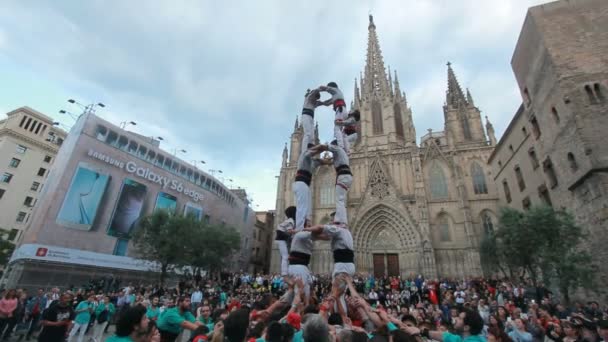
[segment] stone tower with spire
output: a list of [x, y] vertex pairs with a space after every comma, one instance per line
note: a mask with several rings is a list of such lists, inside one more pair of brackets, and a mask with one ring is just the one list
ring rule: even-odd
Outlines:
[[[374, 19], [370, 14], [368, 26], [368, 46], [365, 66], [355, 83], [351, 107], [360, 109], [359, 138], [351, 149], [350, 162], [354, 180], [347, 199], [349, 224], [354, 240], [357, 271], [373, 273], [377, 275], [400, 275], [408, 278], [422, 273], [425, 277], [479, 275], [482, 271], [477, 249], [483, 230], [496, 223], [496, 191], [485, 163], [494, 145], [487, 141], [478, 110], [469, 91], [463, 92], [452, 69], [448, 66], [448, 83], [444, 108], [445, 121], [443, 131], [429, 129], [418, 146], [412, 112], [396, 71], [385, 68]], [[300, 125], [296, 120], [289, 147], [284, 147], [282, 166], [278, 180], [277, 203], [276, 208], [279, 222], [282, 218], [285, 207], [295, 204], [291, 186], [294, 180], [302, 135]], [[314, 223], [324, 223], [330, 220], [329, 214], [335, 210], [334, 188], [336, 173], [331, 166], [321, 166], [316, 170], [311, 184], [312, 198], [312, 219]], [[317, 241], [310, 266], [313, 273], [326, 274], [331, 272], [333, 262], [329, 243]], [[278, 272], [280, 259], [275, 245], [271, 260], [271, 271]], [[492, 142], [493, 133], [487, 130]], [[437, 99], [439, 107], [444, 99]]]

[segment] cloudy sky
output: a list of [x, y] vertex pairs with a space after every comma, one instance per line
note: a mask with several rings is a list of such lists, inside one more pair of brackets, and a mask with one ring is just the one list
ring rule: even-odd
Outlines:
[[[61, 109], [79, 112], [65, 101], [71, 97], [85, 103], [102, 102], [108, 106], [97, 114], [114, 123], [129, 120], [138, 122], [132, 130], [148, 136], [163, 136], [163, 149], [186, 149], [185, 160], [206, 160], [206, 169], [220, 169], [234, 184], [248, 189], [258, 210], [273, 209], [282, 150], [292, 131], [296, 116], [300, 113], [304, 90], [333, 80], [344, 86], [348, 104], [351, 99], [354, 79], [364, 67], [367, 39], [368, 13], [374, 14], [385, 64], [398, 71], [401, 87], [408, 96], [418, 134], [424, 134], [427, 128], [443, 129], [442, 105], [445, 98], [447, 61], [451, 61], [461, 85], [470, 89], [477, 106], [490, 118], [500, 136], [521, 101], [510, 66], [510, 59], [528, 7], [545, 1], [539, 0], [497, 0], [259, 1], [146, 1], [2, 0], [0, 4], [0, 112], [4, 113], [25, 104], [71, 126], [73, 120], [57, 113]], [[330, 109], [320, 109], [317, 115], [322, 141], [329, 140], [332, 130]]]

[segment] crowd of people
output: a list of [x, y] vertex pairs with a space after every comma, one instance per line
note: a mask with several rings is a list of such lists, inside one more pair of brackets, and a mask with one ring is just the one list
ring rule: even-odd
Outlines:
[[[504, 279], [428, 280], [420, 276], [413, 278], [365, 276], [361, 275], [313, 276], [309, 303], [305, 303], [302, 281], [275, 275], [224, 274], [216, 279], [200, 278], [180, 282], [176, 287], [129, 285], [117, 291], [91, 288], [39, 290], [31, 294], [22, 289], [3, 290], [0, 301], [0, 336], [1, 340], [29, 340], [36, 335], [39, 342], [66, 341], [139, 341], [220, 341], [224, 342], [263, 341], [393, 341], [498, 342], [592, 342], [608, 341], [608, 311], [596, 301], [576, 302], [569, 305], [562, 303], [543, 285], [534, 286], [529, 282], [512, 282]], [[340, 286], [344, 287], [346, 306], [340, 305]]]

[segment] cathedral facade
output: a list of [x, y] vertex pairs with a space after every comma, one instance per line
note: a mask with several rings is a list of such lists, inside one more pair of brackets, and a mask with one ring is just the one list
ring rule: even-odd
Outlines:
[[[497, 221], [498, 194], [492, 179], [487, 161], [496, 143], [492, 126], [488, 121], [484, 130], [480, 112], [468, 90], [463, 92], [448, 62], [446, 99], [443, 106], [444, 118], [444, 131], [430, 131], [417, 143], [412, 111], [400, 86], [396, 71], [393, 75], [385, 69], [373, 16], [370, 16], [366, 65], [361, 77], [355, 83], [352, 107], [360, 110], [361, 116], [358, 141], [351, 149], [350, 161], [353, 174], [353, 183], [348, 194], [347, 206], [350, 228], [353, 234], [357, 272], [408, 277], [421, 274], [427, 277], [457, 277], [482, 275], [482, 269], [478, 249], [479, 243], [484, 234], [494, 229]], [[296, 120], [289, 147], [285, 146], [278, 184], [276, 208], [277, 222], [283, 221], [285, 208], [294, 204], [292, 185], [301, 148], [302, 129]], [[320, 166], [314, 174], [311, 188], [313, 201], [312, 218], [314, 223], [330, 222], [329, 214], [335, 210], [334, 192], [335, 170], [330, 166]], [[316, 241], [310, 267], [314, 274], [331, 274], [333, 263], [329, 242]], [[281, 259], [274, 244], [271, 262], [271, 272], [279, 272]]]

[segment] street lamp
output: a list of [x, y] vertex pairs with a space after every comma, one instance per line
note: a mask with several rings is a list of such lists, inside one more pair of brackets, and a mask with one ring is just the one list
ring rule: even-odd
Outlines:
[[85, 105], [73, 99], [68, 99], [68, 103], [74, 104], [82, 108], [83, 110], [83, 114], [88, 113], [95, 114], [97, 106], [98, 107], [105, 108], [105, 104], [101, 103], [102, 102], [87, 104], [89, 105]]
[[73, 120], [77, 120], [78, 118], [78, 116], [72, 113], [65, 110], [59, 110], [59, 113], [62, 114], [66, 114], [70, 116]]
[[120, 127], [121, 129], [125, 129], [127, 125], [133, 125], [133, 126], [137, 125], [137, 123], [133, 121], [124, 121], [120, 123]]
[[185, 154], [188, 152], [184, 149], [174, 149], [173, 151], [173, 155], [176, 156], [177, 156], [178, 153], [182, 153]]
[[207, 163], [203, 160], [197, 161], [199, 160], [193, 160], [192, 162], [195, 167], [195, 168], [199, 169], [198, 168], [197, 164], [199, 163], [203, 164], [205, 164]]

